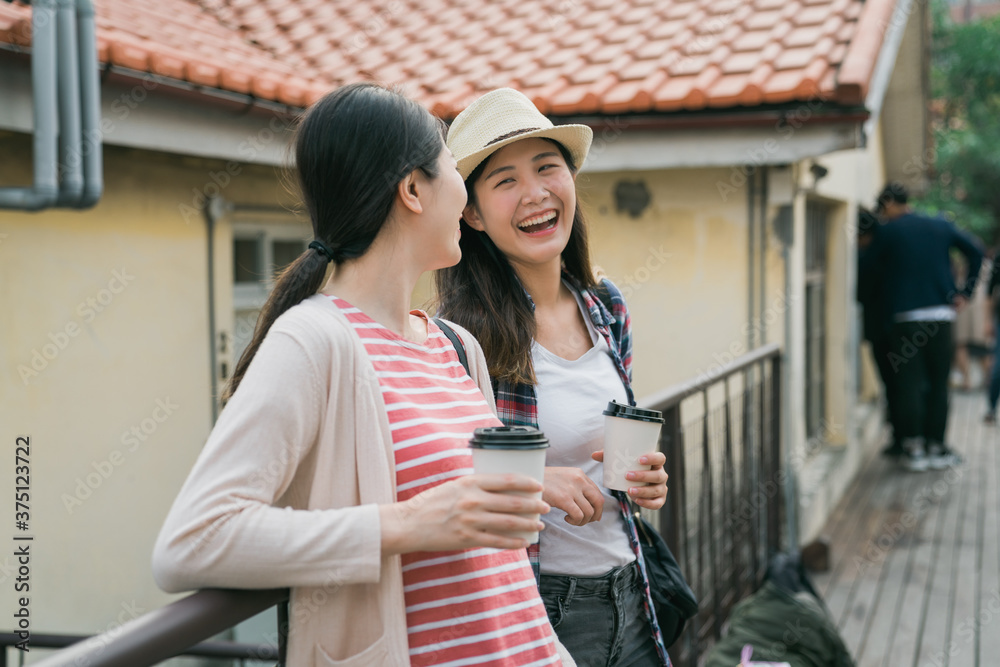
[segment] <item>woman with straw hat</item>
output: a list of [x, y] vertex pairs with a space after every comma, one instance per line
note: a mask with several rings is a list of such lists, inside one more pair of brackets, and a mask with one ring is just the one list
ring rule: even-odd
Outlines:
[[153, 570], [158, 584], [170, 593], [193, 588], [291, 588], [287, 664], [294, 666], [386, 667], [448, 665], [572, 665], [554, 636], [523, 549], [528, 542], [509, 533], [538, 530], [539, 522], [525, 515], [547, 512], [545, 502], [504, 492], [536, 493], [541, 485], [524, 475], [473, 475], [468, 440], [476, 427], [498, 426], [482, 350], [468, 333], [455, 326], [467, 353], [468, 373], [445, 333], [421, 311], [410, 311], [409, 298], [421, 273], [457, 263], [459, 222], [467, 194], [437, 120], [412, 100], [374, 84], [351, 84], [329, 94], [310, 108], [296, 133], [295, 169], [316, 239], [282, 274], [262, 311], [253, 340], [236, 367], [226, 405], [162, 529], [154, 551]]
[[627, 474], [637, 484], [626, 493], [602, 489], [603, 410], [610, 399], [632, 404], [630, 320], [622, 293], [607, 279], [596, 280], [590, 261], [586, 228], [577, 204], [576, 175], [589, 150], [593, 131], [582, 125], [554, 126], [524, 95], [511, 89], [497, 89], [478, 99], [454, 120], [447, 139], [470, 197], [463, 214], [460, 263], [436, 273], [441, 314], [465, 326], [482, 344], [496, 393], [499, 417], [507, 424], [540, 427], [550, 439], [543, 497], [554, 509], [542, 519], [546, 526], [538, 546], [529, 548], [544, 601], [555, 631], [580, 665], [669, 665], [669, 660], [656, 621], [629, 501], [650, 509], [660, 509], [667, 493], [664, 454], [652, 451], [637, 462], [652, 468]]

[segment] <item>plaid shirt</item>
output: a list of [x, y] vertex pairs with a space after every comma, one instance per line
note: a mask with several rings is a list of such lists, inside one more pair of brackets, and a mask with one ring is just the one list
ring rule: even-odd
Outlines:
[[[627, 393], [629, 404], [635, 405], [631, 382], [632, 349], [629, 313], [623, 295], [611, 281], [605, 278], [598, 287], [587, 289], [581, 288], [572, 277], [564, 273], [563, 277], [582, 298], [594, 326], [606, 341]], [[506, 425], [522, 425], [538, 428], [537, 404], [534, 386], [529, 384], [517, 384], [501, 380], [494, 380], [493, 385], [499, 418]], [[645, 595], [644, 605], [662, 663], [666, 667], [670, 667], [670, 661], [655, 614], [650, 589], [649, 580], [639, 542], [637, 530], [627, 494], [619, 491], [611, 491], [612, 495], [619, 501], [631, 546], [635, 554], [642, 578]], [[537, 581], [540, 577], [539, 564], [539, 544], [528, 547], [528, 556]], [[610, 310], [604, 304], [610, 304]]]

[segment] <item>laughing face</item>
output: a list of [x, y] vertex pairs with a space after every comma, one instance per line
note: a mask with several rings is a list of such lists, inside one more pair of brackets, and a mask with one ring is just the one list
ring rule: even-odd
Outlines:
[[473, 188], [475, 202], [466, 207], [463, 217], [472, 228], [485, 232], [513, 265], [526, 267], [558, 262], [569, 239], [576, 208], [575, 177], [556, 145], [547, 139], [528, 138], [505, 146], [489, 157]]

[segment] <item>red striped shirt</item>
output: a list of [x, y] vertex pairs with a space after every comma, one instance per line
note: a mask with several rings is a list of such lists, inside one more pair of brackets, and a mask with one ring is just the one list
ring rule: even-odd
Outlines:
[[[481, 548], [458, 551], [409, 553], [402, 557], [404, 590], [411, 664], [415, 667], [458, 667], [468, 665], [538, 666], [559, 664], [552, 631], [524, 551]], [[468, 441], [475, 428], [502, 425], [492, 412], [475, 382], [466, 374], [450, 341], [433, 322], [428, 322], [429, 337], [423, 344], [407, 341], [341, 299], [333, 298], [361, 339], [374, 366], [388, 414], [394, 446], [398, 500], [403, 501], [435, 485], [473, 472]], [[413, 312], [426, 319], [426, 313]]]

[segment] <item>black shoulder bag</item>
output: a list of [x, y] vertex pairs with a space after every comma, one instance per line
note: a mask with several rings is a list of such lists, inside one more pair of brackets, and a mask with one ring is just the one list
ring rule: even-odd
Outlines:
[[679, 565], [663, 538], [637, 509], [634, 514], [639, 540], [646, 567], [657, 620], [664, 639], [665, 646], [669, 648], [680, 636], [688, 620], [698, 613], [698, 601], [686, 581]]

